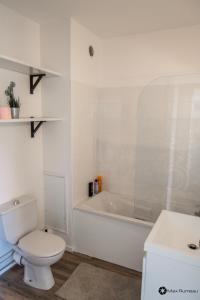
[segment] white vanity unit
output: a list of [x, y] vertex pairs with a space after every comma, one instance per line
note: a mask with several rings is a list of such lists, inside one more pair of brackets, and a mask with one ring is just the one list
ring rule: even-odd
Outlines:
[[[163, 210], [144, 244], [145, 255], [143, 261], [142, 295], [141, 300], [155, 300], [159, 299], [172, 300], [181, 300], [185, 299], [192, 300], [200, 300], [200, 250], [199, 246], [200, 234], [200, 218], [193, 216]], [[192, 249], [188, 246], [190, 243], [192, 248], [194, 248], [196, 244], [196, 249]]]

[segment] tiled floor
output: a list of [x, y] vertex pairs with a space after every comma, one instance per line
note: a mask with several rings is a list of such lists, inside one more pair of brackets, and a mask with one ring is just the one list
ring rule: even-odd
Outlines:
[[65, 252], [63, 258], [57, 263], [53, 267], [53, 271], [56, 284], [51, 290], [47, 291], [43, 291], [32, 288], [24, 284], [23, 279], [23, 268], [16, 266], [10, 270], [0, 277], [0, 300], [8, 300], [13, 299], [15, 300], [42, 299], [56, 300], [61, 299], [55, 296], [55, 291], [57, 291], [69, 277], [75, 269], [81, 262], [85, 262], [115, 272], [122, 274], [126, 276], [133, 277], [138, 283], [139, 286], [141, 282], [141, 274], [135, 271], [128, 269], [109, 263], [103, 261], [98, 259], [88, 257], [84, 255], [73, 253]]

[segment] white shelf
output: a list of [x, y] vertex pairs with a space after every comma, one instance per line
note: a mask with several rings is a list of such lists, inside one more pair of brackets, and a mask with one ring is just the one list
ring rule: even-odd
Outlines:
[[63, 76], [59, 73], [51, 70], [41, 68], [37, 66], [31, 65], [28, 64], [22, 61], [17, 60], [6, 56], [0, 55], [0, 68], [6, 69], [20, 73], [28, 75], [39, 74], [46, 74], [46, 77], [58, 77]]
[[34, 118], [27, 118], [11, 119], [0, 119], [0, 123], [20, 123], [37, 122], [47, 122], [62, 121], [62, 119], [60, 118], [43, 117], [42, 117], [38, 117]]
[[0, 125], [3, 124], [13, 124], [26, 123], [30, 123], [31, 133], [31, 138], [34, 138], [36, 133], [41, 126], [44, 122], [51, 122], [60, 121], [64, 120], [60, 118], [42, 117], [31, 117], [29, 118], [11, 119], [0, 119]]

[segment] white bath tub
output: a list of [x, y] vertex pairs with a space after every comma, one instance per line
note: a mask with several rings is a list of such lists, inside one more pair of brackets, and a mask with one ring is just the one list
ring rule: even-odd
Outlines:
[[75, 251], [95, 257], [133, 269], [140, 271], [142, 270], [142, 265], [144, 242], [152, 227], [153, 223], [147, 221], [150, 212], [143, 207], [138, 207], [134, 209], [131, 199], [107, 192], [102, 192], [96, 196], [82, 203], [73, 209], [73, 215], [74, 228], [73, 239], [73, 243]]

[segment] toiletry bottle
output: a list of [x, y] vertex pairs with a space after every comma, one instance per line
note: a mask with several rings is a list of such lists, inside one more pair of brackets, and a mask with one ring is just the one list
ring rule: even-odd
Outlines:
[[98, 192], [102, 192], [102, 176], [98, 176], [97, 178], [98, 182]]
[[94, 183], [93, 182], [89, 182], [88, 187], [88, 196], [91, 197], [94, 195]]
[[98, 179], [95, 179], [94, 184], [94, 194], [98, 194], [99, 189], [98, 186]]

